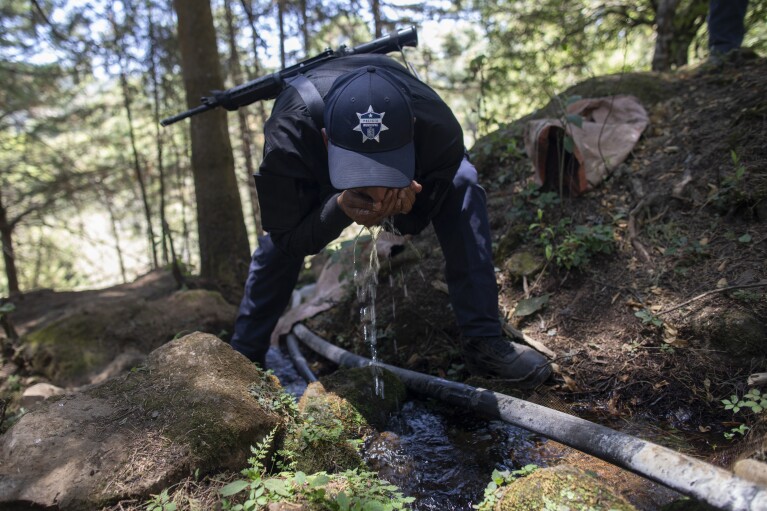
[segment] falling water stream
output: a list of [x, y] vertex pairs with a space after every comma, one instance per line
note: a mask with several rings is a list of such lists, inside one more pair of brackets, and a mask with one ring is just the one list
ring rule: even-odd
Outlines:
[[380, 267], [380, 263], [376, 246], [378, 238], [383, 229], [380, 225], [366, 228], [371, 237], [370, 246], [370, 253], [368, 263], [361, 268], [358, 268], [357, 255], [357, 242], [360, 238], [359, 234], [355, 239], [354, 253], [354, 280], [357, 290], [357, 296], [364, 339], [370, 350], [370, 357], [374, 375], [375, 395], [383, 399], [385, 398], [385, 390], [378, 358], [376, 310], [376, 294], [378, 282], [378, 274]]

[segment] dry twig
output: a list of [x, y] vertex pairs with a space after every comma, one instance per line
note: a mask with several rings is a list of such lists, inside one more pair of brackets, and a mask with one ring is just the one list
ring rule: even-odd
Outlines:
[[767, 286], [767, 280], [763, 280], [759, 282], [750, 284], [729, 286], [711, 290], [705, 292], [671, 308], [657, 313], [656, 317], [671, 312], [687, 305], [693, 302], [713, 294], [739, 289], [741, 289]]

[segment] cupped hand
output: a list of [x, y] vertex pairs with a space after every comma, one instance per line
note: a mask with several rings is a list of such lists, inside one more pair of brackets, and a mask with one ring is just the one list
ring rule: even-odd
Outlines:
[[337, 202], [346, 215], [358, 224], [368, 227], [380, 224], [386, 218], [398, 214], [406, 214], [411, 211], [417, 195], [422, 190], [422, 186], [413, 180], [408, 187], [398, 189], [378, 187], [369, 187], [345, 190], [337, 197]]

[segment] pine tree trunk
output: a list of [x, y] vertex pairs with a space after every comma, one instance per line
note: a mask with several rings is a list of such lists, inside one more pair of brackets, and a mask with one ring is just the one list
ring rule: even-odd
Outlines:
[[[192, 169], [194, 178], [200, 251], [201, 277], [218, 285], [228, 298], [234, 300], [241, 294], [249, 262], [249, 246], [237, 183], [225, 109], [215, 109], [191, 118]], [[216, 36], [209, 0], [173, 0], [178, 19], [178, 31], [184, 81], [188, 108], [198, 106], [200, 96], [209, 95], [211, 90], [223, 90]]]

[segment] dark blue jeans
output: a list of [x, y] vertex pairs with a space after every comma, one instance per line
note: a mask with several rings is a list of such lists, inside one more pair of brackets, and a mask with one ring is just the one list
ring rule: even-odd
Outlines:
[[709, 5], [708, 27], [709, 33], [709, 49], [712, 54], [724, 54], [741, 46], [745, 33], [744, 21], [748, 5], [748, 0], [710, 0]]
[[[496, 336], [501, 334], [498, 310], [498, 295], [492, 258], [492, 250], [485, 192], [478, 184], [476, 169], [468, 160], [463, 160], [440, 212], [432, 221], [446, 261], [446, 277], [450, 299], [459, 328], [464, 336]], [[263, 366], [272, 331], [288, 304], [303, 262], [302, 258], [291, 257], [274, 244], [268, 234], [259, 239], [259, 246], [253, 256], [231, 343], [234, 349]]]

